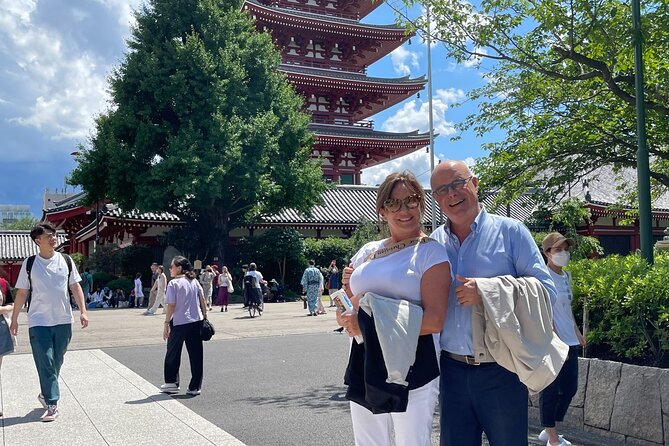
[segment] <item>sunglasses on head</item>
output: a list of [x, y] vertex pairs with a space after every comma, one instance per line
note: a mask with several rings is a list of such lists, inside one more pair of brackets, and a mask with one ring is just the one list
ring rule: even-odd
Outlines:
[[397, 212], [401, 209], [403, 205], [409, 210], [417, 208], [420, 204], [420, 197], [415, 194], [402, 199], [391, 198], [384, 201], [383, 206], [384, 209], [390, 212]]

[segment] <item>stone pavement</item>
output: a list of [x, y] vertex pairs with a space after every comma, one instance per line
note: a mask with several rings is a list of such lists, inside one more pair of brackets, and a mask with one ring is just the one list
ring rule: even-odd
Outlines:
[[[53, 423], [40, 423], [39, 418], [43, 411], [37, 400], [38, 380], [31, 355], [22, 353], [29, 353], [25, 315], [21, 315], [17, 354], [4, 358], [0, 380], [3, 413], [3, 445], [121, 445], [155, 445], [180, 443], [184, 445], [244, 445], [239, 440], [184, 406], [179, 400], [159, 393], [155, 386], [103, 352], [99, 348], [108, 347], [165, 344], [161, 337], [164, 318], [161, 314], [145, 317], [139, 309], [101, 309], [89, 312], [90, 326], [86, 329], [78, 328], [78, 321], [73, 330], [73, 338], [61, 374], [61, 408], [63, 415]], [[301, 302], [268, 304], [262, 317], [253, 319], [237, 305], [230, 306], [228, 313], [221, 313], [216, 306], [209, 318], [217, 329], [215, 339], [219, 340], [315, 333], [330, 333], [336, 326], [334, 311], [319, 317], [307, 317]], [[609, 439], [601, 439], [584, 432], [566, 431], [566, 435], [575, 446], [611, 446], [615, 444]], [[540, 428], [535, 425], [530, 428], [529, 442], [534, 445], [539, 444], [535, 439]]]

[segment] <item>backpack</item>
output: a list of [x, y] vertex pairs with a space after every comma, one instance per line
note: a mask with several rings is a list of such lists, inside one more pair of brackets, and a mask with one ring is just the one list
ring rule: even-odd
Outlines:
[[[27, 258], [26, 272], [28, 277], [30, 287], [27, 299], [27, 308], [29, 311], [31, 300], [32, 294], [32, 290], [31, 271], [35, 261], [36, 256], [33, 255]], [[72, 260], [70, 256], [66, 254], [62, 254], [66, 261], [68, 269], [68, 286], [69, 284], [69, 279], [71, 275], [72, 271]], [[68, 287], [68, 293], [70, 293], [69, 286]]]
[[254, 275], [248, 274], [244, 277], [244, 285], [245, 289], [254, 288], [256, 288], [256, 278]]

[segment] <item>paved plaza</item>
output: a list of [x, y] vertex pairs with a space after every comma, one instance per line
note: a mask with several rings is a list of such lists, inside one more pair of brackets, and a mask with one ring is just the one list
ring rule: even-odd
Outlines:
[[[90, 327], [84, 330], [74, 327], [72, 342], [61, 375], [61, 417], [53, 423], [40, 423], [39, 418], [43, 411], [36, 398], [39, 389], [37, 375], [29, 350], [25, 314], [21, 318], [18, 353], [5, 358], [2, 368], [0, 394], [4, 413], [2, 441], [4, 445], [236, 445], [262, 446], [353, 445], [343, 377], [348, 347], [348, 337], [331, 331], [337, 327], [333, 312], [317, 317], [307, 317], [301, 302], [268, 304], [263, 317], [251, 319], [237, 304], [224, 314], [217, 309], [209, 315], [217, 331], [213, 340], [205, 344], [205, 377], [202, 396], [190, 397], [182, 393], [175, 396], [161, 395], [156, 387], [162, 383], [162, 364], [166, 344], [161, 340], [163, 315], [143, 316], [138, 309], [96, 310], [90, 312]], [[574, 445], [612, 445], [612, 441], [596, 439], [581, 432], [568, 432]], [[184, 383], [190, 377], [188, 362], [184, 353], [181, 374]], [[438, 444], [438, 419], [435, 415], [433, 444]], [[540, 428], [533, 426], [529, 436], [531, 444], [540, 444], [533, 440]]]

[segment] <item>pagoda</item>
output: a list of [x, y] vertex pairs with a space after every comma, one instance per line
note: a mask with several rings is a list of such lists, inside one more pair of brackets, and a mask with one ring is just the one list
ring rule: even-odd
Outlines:
[[370, 65], [400, 46], [412, 36], [396, 25], [380, 25], [364, 24], [359, 21], [384, 2], [376, 0], [245, 0], [243, 7], [254, 19], [258, 30], [270, 32], [283, 58], [279, 67], [298, 92], [304, 96], [306, 108], [312, 115], [311, 129], [317, 138], [312, 151], [314, 157], [322, 157], [324, 176], [336, 184], [360, 184], [361, 170], [404, 155], [429, 145], [429, 133], [410, 132], [406, 133], [381, 132], [374, 129], [373, 115], [404, 100], [422, 90], [426, 82], [426, 78], [383, 78], [367, 76], [367, 70]]

